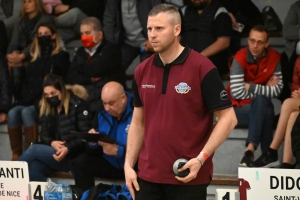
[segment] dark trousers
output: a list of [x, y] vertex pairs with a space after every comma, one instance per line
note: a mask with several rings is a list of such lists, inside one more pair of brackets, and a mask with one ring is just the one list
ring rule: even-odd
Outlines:
[[284, 51], [281, 55], [281, 61], [280, 59], [281, 65], [282, 68], [281, 68], [283, 79], [283, 83], [284, 85], [281, 94], [279, 98], [282, 103], [283, 103], [284, 100], [291, 97], [291, 85], [292, 83], [294, 66], [297, 58], [298, 57], [295, 52], [292, 55], [290, 59], [288, 57]]
[[139, 178], [138, 177], [138, 182], [141, 190], [135, 193], [136, 197], [136, 200], [206, 200], [207, 192], [207, 188], [208, 184], [202, 185], [182, 185], [162, 184], [154, 183], [143, 180]]
[[124, 172], [124, 171], [125, 170], [116, 168], [112, 165], [105, 159], [103, 158], [102, 153], [102, 148], [98, 148], [96, 151], [92, 152], [86, 152], [80, 155], [71, 161], [71, 170], [74, 176], [75, 181], [75, 185], [80, 188], [84, 191], [89, 189], [95, 185], [94, 177], [104, 178], [111, 179], [125, 179]]
[[124, 43], [121, 47], [121, 53], [122, 59], [121, 64], [123, 69], [126, 70], [137, 56], [140, 55], [140, 62], [141, 62], [149, 57], [154, 53], [152, 52], [142, 52], [141, 53], [140, 48], [132, 46], [126, 43]]
[[8, 39], [6, 29], [6, 27], [3, 21], [1, 19], [0, 21], [0, 54], [1, 52], [4, 56], [6, 53], [6, 52], [8, 45]]
[[269, 147], [271, 143], [273, 138], [273, 134], [274, 120], [275, 119], [274, 112], [274, 108], [270, 98], [268, 98], [262, 95], [257, 95], [250, 104], [245, 105], [242, 107], [234, 107], [235, 112], [238, 120], [238, 126], [244, 127], [248, 127], [249, 131], [247, 140], [246, 141], [246, 146], [251, 142], [257, 148], [260, 143], [261, 145], [261, 149], [264, 153]]
[[298, 163], [300, 163], [300, 116], [299, 114], [292, 129], [291, 135], [292, 143], [292, 147], [293, 155], [295, 156], [297, 164]]

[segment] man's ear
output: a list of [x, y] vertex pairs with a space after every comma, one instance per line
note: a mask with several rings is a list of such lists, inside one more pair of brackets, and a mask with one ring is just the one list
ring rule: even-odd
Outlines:
[[269, 42], [269, 40], [268, 40], [265, 45], [265, 48], [269, 48], [268, 47], [270, 43]]
[[174, 34], [175, 36], [179, 36], [179, 35], [181, 31], [181, 26], [182, 25], [178, 24], [174, 26]]

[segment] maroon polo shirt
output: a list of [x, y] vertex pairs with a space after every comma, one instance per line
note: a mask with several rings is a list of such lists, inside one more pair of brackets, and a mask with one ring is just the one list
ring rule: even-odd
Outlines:
[[[173, 163], [180, 158], [190, 159], [196, 157], [204, 147], [212, 131], [213, 121], [213, 111], [231, 107], [231, 102], [227, 95], [217, 70], [211, 61], [197, 52], [186, 47], [180, 55], [171, 63], [164, 66], [158, 54], [155, 54], [143, 62], [136, 68], [132, 87], [134, 95], [134, 106], [139, 107], [144, 106], [144, 123], [145, 127], [144, 140], [139, 156], [138, 170], [138, 175], [140, 178], [150, 182], [169, 184], [184, 184], [176, 179], [173, 170]], [[184, 185], [206, 184], [210, 182], [213, 172], [212, 156], [210, 156], [201, 168], [196, 178]]]

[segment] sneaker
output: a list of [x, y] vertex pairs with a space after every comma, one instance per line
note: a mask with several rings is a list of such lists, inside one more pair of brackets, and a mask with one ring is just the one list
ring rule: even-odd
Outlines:
[[254, 159], [254, 155], [252, 151], [248, 150], [246, 151], [245, 151], [244, 155], [239, 165], [240, 166], [244, 167], [248, 167], [250, 163], [252, 163]]
[[272, 168], [277, 167], [281, 164], [280, 163], [278, 159], [278, 154], [276, 153], [277, 154], [273, 156], [269, 153], [271, 152], [266, 151], [268, 152], [262, 154], [259, 158], [250, 164], [250, 167], [255, 167]]
[[293, 169], [296, 167], [294, 165], [287, 163], [283, 163], [277, 168], [282, 169]]

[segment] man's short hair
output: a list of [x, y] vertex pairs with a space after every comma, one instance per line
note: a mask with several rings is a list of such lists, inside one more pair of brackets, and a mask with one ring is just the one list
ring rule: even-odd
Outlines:
[[267, 37], [267, 42], [269, 39], [269, 35], [267, 29], [262, 25], [256, 25], [252, 27], [249, 33], [250, 36], [250, 33], [252, 30], [264, 33], [266, 33]]
[[86, 17], [88, 18], [83, 19], [81, 23], [81, 25], [92, 24], [95, 31], [102, 31], [103, 27], [102, 26], [102, 22], [101, 24], [100, 20], [95, 17]]
[[173, 17], [175, 23], [177, 24], [181, 24], [181, 17], [179, 13], [177, 8], [175, 6], [168, 4], [159, 4], [157, 5], [151, 9], [148, 15], [149, 16], [155, 16], [161, 13], [167, 13], [173, 15], [174, 19]]

